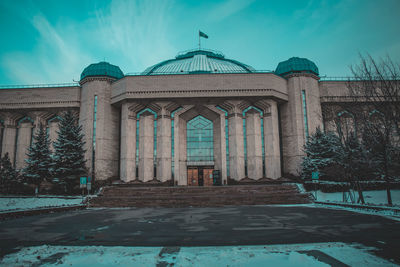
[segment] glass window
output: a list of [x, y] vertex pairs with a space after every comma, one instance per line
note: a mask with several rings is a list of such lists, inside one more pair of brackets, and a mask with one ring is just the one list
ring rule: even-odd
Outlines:
[[198, 162], [207, 161], [214, 161], [213, 148], [213, 123], [209, 120], [202, 116], [198, 116], [191, 120], [187, 124], [187, 161], [194, 161]]
[[309, 136], [308, 122], [307, 109], [306, 95], [305, 90], [302, 90], [302, 105], [303, 109], [304, 123], [305, 133], [307, 140]]
[[97, 113], [98, 97], [96, 94], [94, 97], [94, 101], [93, 118], [93, 127], [92, 144], [92, 175], [93, 177], [95, 166], [95, 158], [96, 140], [96, 129]]

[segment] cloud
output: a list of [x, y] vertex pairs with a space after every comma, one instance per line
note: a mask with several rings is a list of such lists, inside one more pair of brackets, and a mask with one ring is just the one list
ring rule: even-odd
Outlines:
[[6, 53], [1, 57], [1, 63], [8, 76], [17, 83], [49, 83], [70, 82], [74, 79], [79, 79], [79, 74], [82, 69], [82, 63], [90, 60], [88, 56], [81, 50], [78, 43], [69, 32], [66, 31], [66, 28], [57, 29], [52, 25], [49, 22], [43, 14], [39, 13], [28, 19], [30, 24], [38, 33], [37, 42], [32, 51], [28, 52], [15, 51]]
[[111, 1], [108, 5], [99, 7], [85, 17], [78, 18], [70, 14], [64, 17], [59, 14], [54, 21], [50, 21], [46, 15], [34, 5], [30, 6], [29, 11], [18, 11], [25, 16], [18, 16], [18, 20], [28, 22], [28, 30], [37, 33], [37, 37], [28, 41], [33, 42], [30, 51], [28, 49], [2, 52], [0, 64], [4, 72], [13, 83], [47, 83], [70, 82], [74, 79], [79, 79], [80, 72], [89, 64], [105, 59], [121, 67], [125, 72], [130, 71], [138, 72], [155, 63], [175, 55], [177, 49], [169, 41], [174, 39], [175, 29], [170, 26], [171, 12], [174, 2], [170, 1], [127, 1], [120, 1]]
[[219, 21], [221, 21], [239, 12], [247, 7], [255, 1], [253, 0], [228, 0], [224, 2], [217, 5], [212, 9], [211, 10], [208, 16], [209, 20], [210, 20], [214, 22]]
[[97, 22], [98, 26], [98, 40], [101, 40], [103, 47], [108, 50], [117, 51], [124, 56], [124, 65], [134, 69], [134, 71], [142, 71], [147, 67], [163, 59], [170, 57], [176, 53], [176, 48], [172, 45], [170, 41], [175, 30], [170, 25], [171, 13], [174, 2], [170, 1], [159, 1], [148, 0], [144, 1], [112, 1], [109, 7], [105, 9], [100, 9], [96, 11]]

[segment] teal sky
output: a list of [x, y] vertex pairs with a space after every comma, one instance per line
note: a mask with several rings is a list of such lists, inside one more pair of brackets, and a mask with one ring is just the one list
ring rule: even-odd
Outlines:
[[130, 1], [118, 0], [114, 1], [54, 0], [1, 0], [0, 5], [0, 27], [2, 35], [0, 46], [0, 84], [25, 84], [71, 82], [80, 78], [80, 73], [89, 64], [105, 60], [120, 67], [124, 73], [143, 71], [146, 67], [167, 59], [173, 58], [180, 51], [196, 48], [198, 44], [198, 29], [209, 35], [209, 39], [202, 39], [202, 47], [222, 51], [227, 58], [236, 59], [259, 70], [274, 70], [279, 62], [294, 56], [307, 57], [316, 63], [322, 75], [333, 76], [350, 75], [349, 66], [358, 62], [358, 53], [369, 53], [376, 58], [390, 56], [395, 62], [400, 62], [400, 0], [361, 0], [269, 1], [265, 0], [187, 1], [157, 0]]

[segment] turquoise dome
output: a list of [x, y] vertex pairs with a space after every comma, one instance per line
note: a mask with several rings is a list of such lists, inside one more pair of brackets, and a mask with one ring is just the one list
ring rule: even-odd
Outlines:
[[107, 62], [98, 62], [100, 63], [96, 63], [92, 64], [85, 68], [81, 74], [81, 80], [85, 78], [85, 77], [94, 76], [106, 76], [118, 79], [119, 79], [125, 76], [124, 75], [120, 68]]
[[248, 73], [256, 71], [251, 67], [235, 60], [225, 58], [225, 57], [222, 53], [211, 50], [199, 49], [197, 50], [192, 50], [179, 53], [174, 59], [163, 61], [146, 69], [142, 74], [145, 75], [177, 74], [211, 73]]
[[315, 63], [310, 60], [306, 58], [293, 57], [285, 61], [279, 63], [275, 71], [276, 74], [279, 75], [283, 76], [287, 74], [302, 72], [312, 73], [318, 76], [319, 72], [318, 68]]

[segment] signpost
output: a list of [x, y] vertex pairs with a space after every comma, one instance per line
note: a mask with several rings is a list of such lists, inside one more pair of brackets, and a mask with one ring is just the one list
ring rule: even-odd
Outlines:
[[88, 177], [87, 178], [87, 188], [88, 194], [90, 194], [91, 188], [91, 186], [92, 180], [90, 176]]
[[316, 201], [317, 199], [317, 188], [316, 184], [319, 183], [319, 172], [317, 171], [313, 172], [312, 173], [312, 180], [315, 185], [314, 195], [315, 199]]
[[80, 177], [80, 188], [82, 188], [82, 195], [84, 195], [84, 188], [88, 187], [87, 186], [87, 177]]

